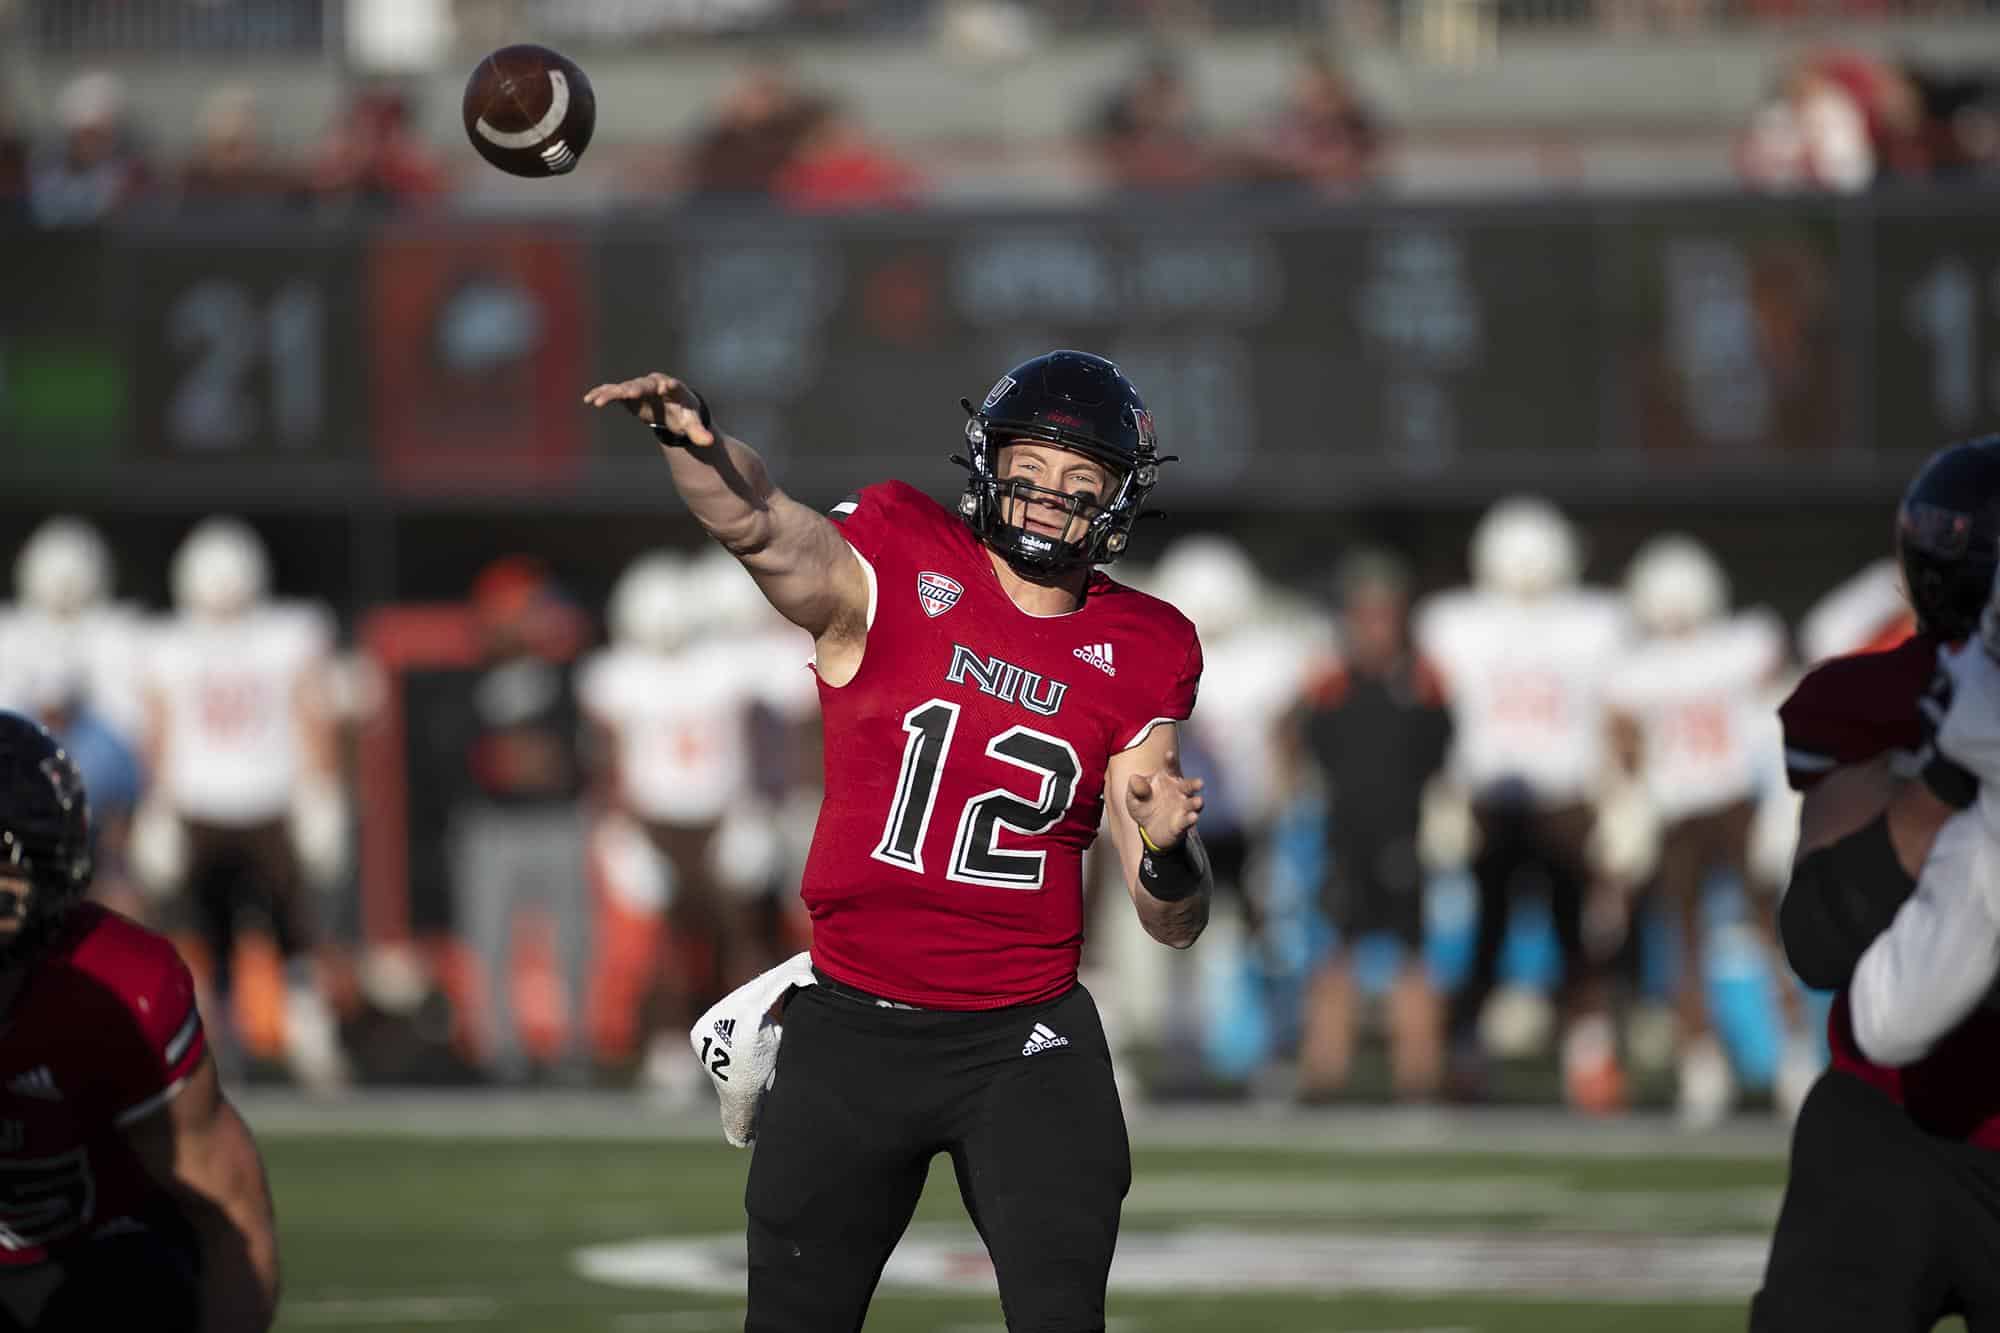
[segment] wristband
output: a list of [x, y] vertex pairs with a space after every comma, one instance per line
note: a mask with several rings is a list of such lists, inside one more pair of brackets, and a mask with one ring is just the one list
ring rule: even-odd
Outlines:
[[1149, 849], [1141, 858], [1139, 876], [1141, 886], [1155, 899], [1166, 902], [1179, 901], [1193, 896], [1205, 888], [1208, 880], [1206, 858], [1197, 835], [1191, 829], [1179, 844], [1166, 850], [1155, 849], [1141, 826], [1142, 843]]
[[[704, 429], [714, 431], [711, 408], [702, 394], [683, 384], [681, 387], [694, 397], [699, 419]], [[651, 429], [660, 443], [669, 447], [682, 447], [687, 443], [685, 439], [662, 425], [653, 425]]]
[[1962, 810], [1969, 808], [1978, 796], [1979, 780], [1966, 768], [1952, 760], [1933, 744], [1927, 748], [1919, 773], [1924, 784], [1939, 800], [1955, 809]]

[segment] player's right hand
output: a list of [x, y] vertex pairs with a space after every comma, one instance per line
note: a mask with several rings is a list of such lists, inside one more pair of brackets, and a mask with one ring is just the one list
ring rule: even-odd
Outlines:
[[584, 395], [583, 402], [595, 408], [602, 408], [612, 403], [619, 403], [645, 424], [695, 446], [704, 447], [714, 444], [716, 437], [712, 429], [702, 423], [702, 399], [682, 382], [661, 372], [654, 372], [637, 378], [598, 385]]

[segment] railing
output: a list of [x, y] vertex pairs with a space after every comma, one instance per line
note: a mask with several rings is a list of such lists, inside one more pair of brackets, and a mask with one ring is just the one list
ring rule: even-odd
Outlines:
[[343, 0], [16, 0], [23, 5], [22, 29], [39, 53], [57, 55], [190, 54], [271, 55], [317, 54], [336, 50]]
[[[458, 33], [468, 45], [503, 42], [531, 32], [582, 47], [672, 41], [692, 34], [911, 35], [946, 29], [1000, 42], [1033, 32], [1222, 31], [1324, 32], [1354, 46], [1395, 42], [1423, 50], [1456, 49], [1475, 54], [1515, 35], [1660, 36], [1850, 23], [1982, 18], [2000, 15], [2000, 0], [589, 0], [448, 0]], [[347, 0], [0, 0], [0, 31], [11, 8], [21, 14], [23, 34], [40, 53], [79, 56], [157, 53], [337, 53]]]

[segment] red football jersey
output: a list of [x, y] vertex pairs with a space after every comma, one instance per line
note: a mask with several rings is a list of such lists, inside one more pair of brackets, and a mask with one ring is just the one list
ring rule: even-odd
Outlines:
[[1101, 825], [1109, 757], [1139, 743], [1157, 722], [1185, 720], [1194, 706], [1202, 659], [1193, 626], [1168, 604], [1093, 572], [1079, 610], [1050, 618], [1023, 613], [1004, 592], [984, 546], [955, 514], [905, 483], [871, 486], [834, 509], [843, 534], [870, 572], [873, 602], [863, 661], [853, 680], [837, 689], [822, 681], [825, 792], [801, 892], [813, 922], [813, 961], [832, 977], [890, 999], [924, 1007], [967, 1010], [1043, 1001], [1074, 985], [1083, 934], [1082, 859]]
[[[1795, 788], [1806, 789], [1832, 769], [1892, 752], [1914, 753], [1924, 741], [1917, 703], [1936, 669], [1937, 640], [1920, 634], [1889, 650], [1830, 659], [1807, 674], [1781, 708], [1788, 773]], [[2000, 1015], [1984, 1008], [1975, 1010], [1918, 1062], [1898, 1068], [1880, 1066], [1863, 1054], [1854, 1036], [1847, 992], [1840, 990], [1829, 1013], [1828, 1038], [1834, 1067], [1867, 1081], [1901, 1103], [1913, 1121], [1931, 1133], [2000, 1149]]]
[[101, 905], [78, 904], [33, 970], [0, 1032], [0, 1266], [32, 1265], [61, 1252], [64, 1243], [86, 1240], [101, 1228], [143, 1213], [160, 1201], [160, 1192], [122, 1139], [123, 1129], [164, 1106], [197, 1069], [207, 1049], [191, 976], [169, 942]]

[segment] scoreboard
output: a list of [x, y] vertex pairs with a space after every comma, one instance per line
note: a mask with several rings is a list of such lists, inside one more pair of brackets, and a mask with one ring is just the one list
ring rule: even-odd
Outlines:
[[1164, 445], [1208, 501], [1312, 507], [1519, 488], [1594, 494], [1718, 485], [1872, 494], [1901, 483], [1916, 455], [2000, 422], [2000, 234], [1986, 221], [1997, 197], [1974, 192], [1847, 200], [1692, 198], [1460, 206], [1186, 207], [1083, 213], [959, 213], [831, 221], [774, 214], [631, 213], [584, 221], [268, 222], [225, 227], [158, 223], [79, 233], [12, 232], [0, 265], [0, 448], [24, 462], [27, 485], [78, 479], [193, 488], [243, 458], [230, 484], [313, 505], [348, 499], [512, 493], [546, 504], [659, 503], [651, 448], [623, 419], [589, 413], [576, 400], [595, 381], [667, 368], [699, 385], [731, 429], [767, 453], [788, 485], [814, 499], [890, 473], [928, 472], [959, 445], [963, 411], [1008, 364], [1056, 345], [1098, 350], [1123, 364], [1153, 407]]

